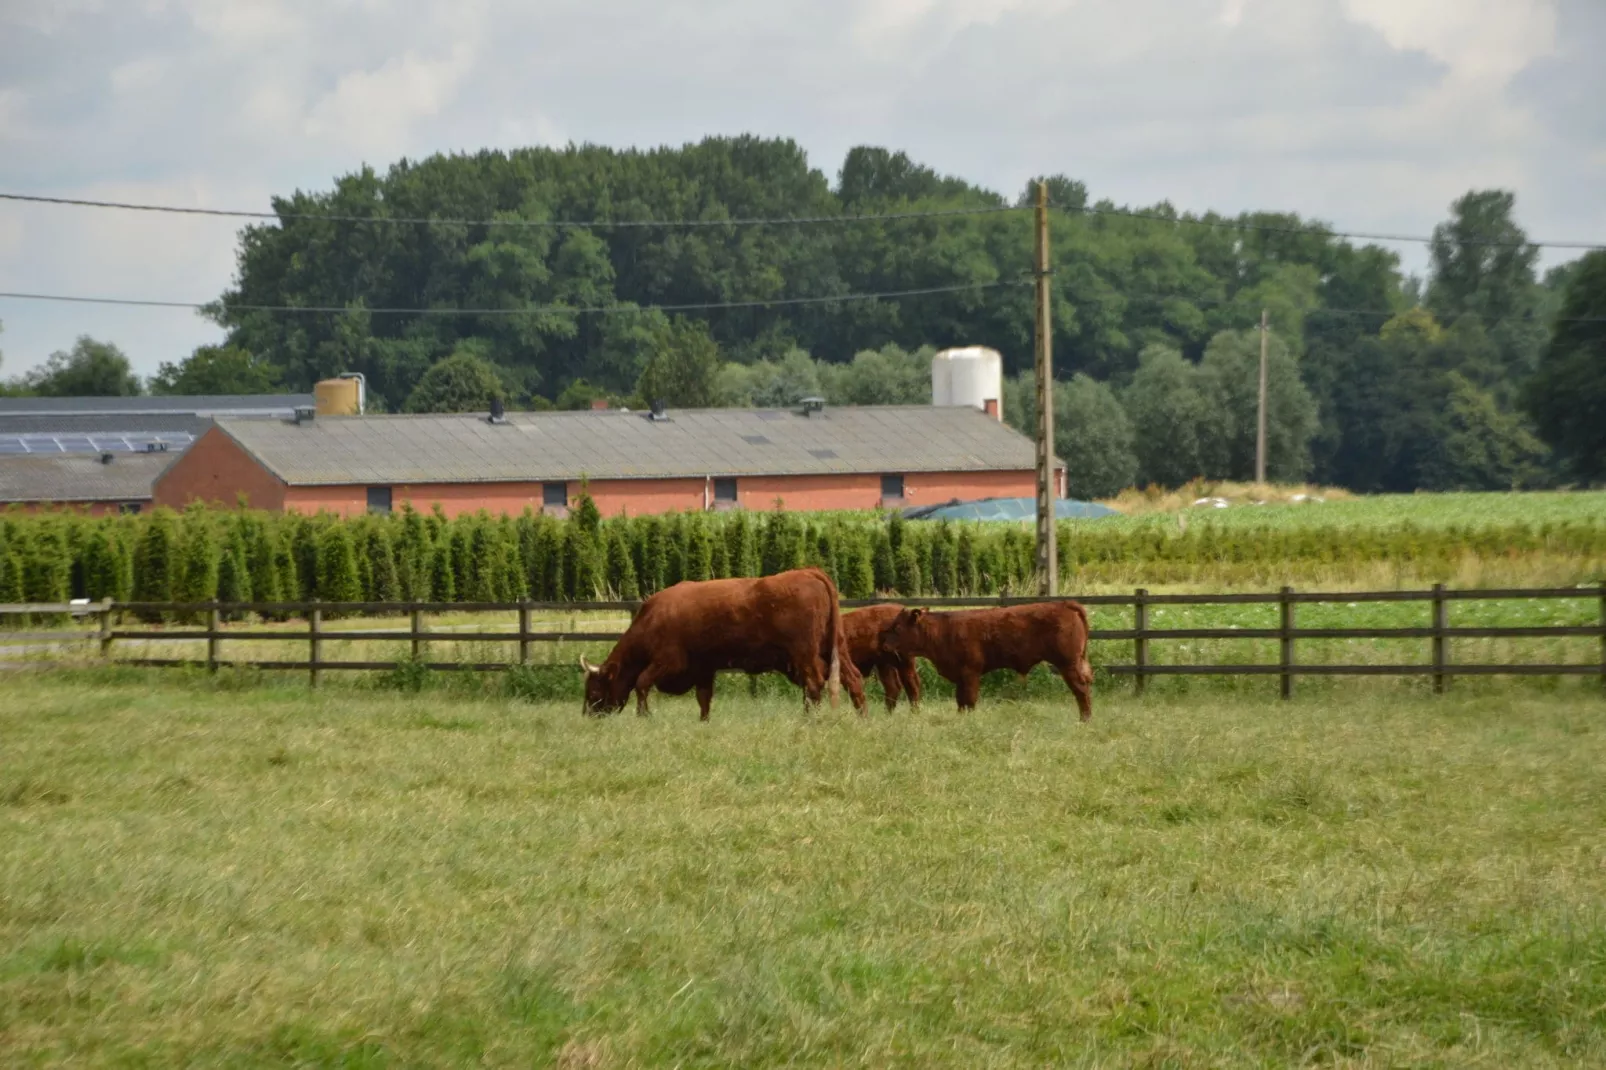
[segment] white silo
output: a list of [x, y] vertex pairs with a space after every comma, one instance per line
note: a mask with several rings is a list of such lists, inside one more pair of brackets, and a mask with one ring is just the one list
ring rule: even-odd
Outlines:
[[981, 409], [1001, 420], [1002, 378], [1002, 357], [995, 349], [979, 346], [944, 349], [934, 356], [932, 364], [932, 390], [934, 406], [969, 406]]

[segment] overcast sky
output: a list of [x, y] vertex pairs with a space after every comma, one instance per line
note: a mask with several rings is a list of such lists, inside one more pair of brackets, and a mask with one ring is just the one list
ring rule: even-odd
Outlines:
[[[337, 173], [435, 152], [574, 142], [646, 147], [747, 132], [796, 138], [833, 181], [845, 151], [856, 143], [895, 147], [940, 170], [1012, 194], [1034, 173], [1063, 172], [1086, 182], [1095, 198], [1232, 212], [1250, 208], [1294, 210], [1344, 228], [1428, 233], [1455, 197], [1473, 186], [1516, 190], [1520, 220], [1534, 238], [1606, 240], [1606, 0], [615, 0], [0, 0], [0, 191], [266, 210], [271, 193], [326, 188]], [[0, 290], [201, 301], [215, 298], [231, 280], [238, 222], [0, 203]], [[86, 332], [122, 346], [143, 374], [219, 334], [190, 312], [47, 305], [0, 299], [0, 375], [15, 375]], [[1421, 267], [1422, 250], [1404, 247], [1407, 266]]]

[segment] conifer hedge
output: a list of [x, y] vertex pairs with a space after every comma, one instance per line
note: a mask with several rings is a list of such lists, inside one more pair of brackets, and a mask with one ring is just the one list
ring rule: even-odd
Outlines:
[[[0, 513], [0, 602], [60, 602], [73, 598], [149, 601], [474, 601], [635, 599], [680, 581], [770, 574], [808, 564], [830, 571], [844, 597], [979, 595], [1033, 590], [1034, 536], [1026, 525], [905, 522], [901, 517], [729, 512], [603, 518], [583, 492], [565, 519], [528, 512], [514, 518], [479, 513], [446, 518], [437, 507], [426, 514], [405, 506], [393, 515], [340, 518], [192, 508], [181, 515], [163, 508], [139, 516], [91, 517], [67, 511], [40, 514]], [[1184, 530], [1063, 527], [1059, 543], [1061, 576], [1072, 585], [1078, 578], [1137, 575], [1158, 582], [1228, 565], [1285, 569], [1388, 562], [1422, 573], [1450, 574], [1469, 555], [1488, 559], [1544, 552], [1595, 562], [1606, 560], [1605, 519], [1431, 529], [1404, 522], [1388, 527], [1330, 528], [1227, 527], [1200, 520]]]

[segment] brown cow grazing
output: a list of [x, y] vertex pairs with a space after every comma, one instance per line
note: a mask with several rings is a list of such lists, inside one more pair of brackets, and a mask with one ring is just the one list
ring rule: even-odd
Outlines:
[[917, 666], [912, 656], [900, 657], [885, 650], [881, 643], [881, 637], [886, 628], [905, 608], [899, 604], [886, 604], [868, 607], [847, 614], [842, 618], [849, 656], [858, 671], [867, 678], [873, 669], [883, 686], [887, 710], [891, 712], [896, 707], [900, 694], [906, 692], [911, 706], [918, 706], [921, 692]]
[[819, 703], [828, 686], [833, 707], [844, 684], [861, 715], [866, 707], [862, 679], [847, 656], [837, 591], [829, 575], [818, 569], [802, 569], [756, 579], [730, 579], [679, 583], [648, 598], [606, 660], [598, 667], [580, 659], [586, 674], [583, 712], [596, 715], [619, 711], [634, 691], [639, 715], [648, 714], [648, 692], [653, 688], [677, 696], [695, 688], [703, 721], [708, 719], [715, 676], [719, 671], [781, 672], [804, 690], [808, 706]]
[[1047, 662], [1056, 668], [1076, 698], [1082, 721], [1090, 720], [1092, 671], [1086, 655], [1089, 630], [1085, 609], [1073, 600], [947, 613], [933, 613], [923, 608], [907, 609], [897, 615], [882, 633], [881, 647], [895, 655], [923, 657], [931, 661], [939, 674], [955, 684], [960, 710], [976, 707], [981, 676], [991, 670], [1010, 669], [1024, 676], [1038, 663]]

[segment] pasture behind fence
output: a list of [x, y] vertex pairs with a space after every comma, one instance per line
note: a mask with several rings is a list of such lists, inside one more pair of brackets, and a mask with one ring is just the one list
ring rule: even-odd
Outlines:
[[[1442, 691], [1453, 677], [1478, 675], [1597, 676], [1606, 687], [1606, 582], [1594, 587], [1454, 590], [1436, 584], [1430, 591], [1302, 592], [1289, 587], [1266, 593], [1154, 594], [1140, 587], [1129, 594], [1067, 596], [1050, 599], [1014, 596], [841, 601], [845, 610], [892, 601], [941, 609], [961, 609], [1074, 599], [1090, 607], [1131, 607], [1133, 627], [1092, 629], [1092, 641], [1132, 643], [1130, 663], [1094, 665], [1107, 674], [1132, 677], [1140, 694], [1150, 677], [1244, 675], [1277, 676], [1280, 696], [1291, 697], [1298, 676], [1431, 676], [1435, 691]], [[623, 632], [579, 630], [574, 621], [580, 613], [594, 612], [634, 613], [640, 601], [471, 603], [447, 602], [106, 603], [3, 605], [0, 618], [69, 617], [94, 619], [95, 630], [0, 631], [0, 647], [80, 641], [98, 645], [100, 658], [111, 664], [148, 667], [244, 667], [305, 672], [315, 688], [326, 671], [392, 671], [399, 661], [326, 658], [328, 641], [405, 643], [413, 664], [439, 671], [495, 672], [531, 662], [537, 644], [613, 643]], [[1450, 626], [1449, 607], [1455, 603], [1598, 599], [1598, 620], [1589, 624]], [[1598, 637], [1599, 655], [1595, 662], [1453, 662], [1448, 654], [1455, 639], [1533, 639]], [[1428, 606], [1426, 625], [1381, 627], [1299, 627], [1298, 607], [1322, 603], [1419, 603]], [[1427, 640], [1427, 661], [1419, 663], [1302, 663], [1297, 656], [1301, 640]], [[1271, 663], [1160, 663], [1154, 659], [1154, 644], [1203, 640], [1276, 641], [1279, 658]], [[1279, 621], [1275, 627], [1155, 627], [1152, 614], [1159, 606], [1276, 606]], [[116, 657], [116, 644], [127, 641], [205, 643], [205, 658]], [[517, 660], [427, 660], [433, 646], [452, 643], [511, 644]], [[306, 659], [237, 659], [223, 657], [222, 643], [255, 642], [305, 644]], [[516, 613], [515, 630], [432, 630], [429, 617]], [[329, 617], [406, 617], [406, 628], [328, 628]], [[570, 615], [568, 629], [535, 626], [537, 613]], [[249, 615], [266, 622], [301, 618], [304, 630], [256, 623], [224, 624]], [[127, 627], [129, 619], [200, 622], [172, 627]]]

